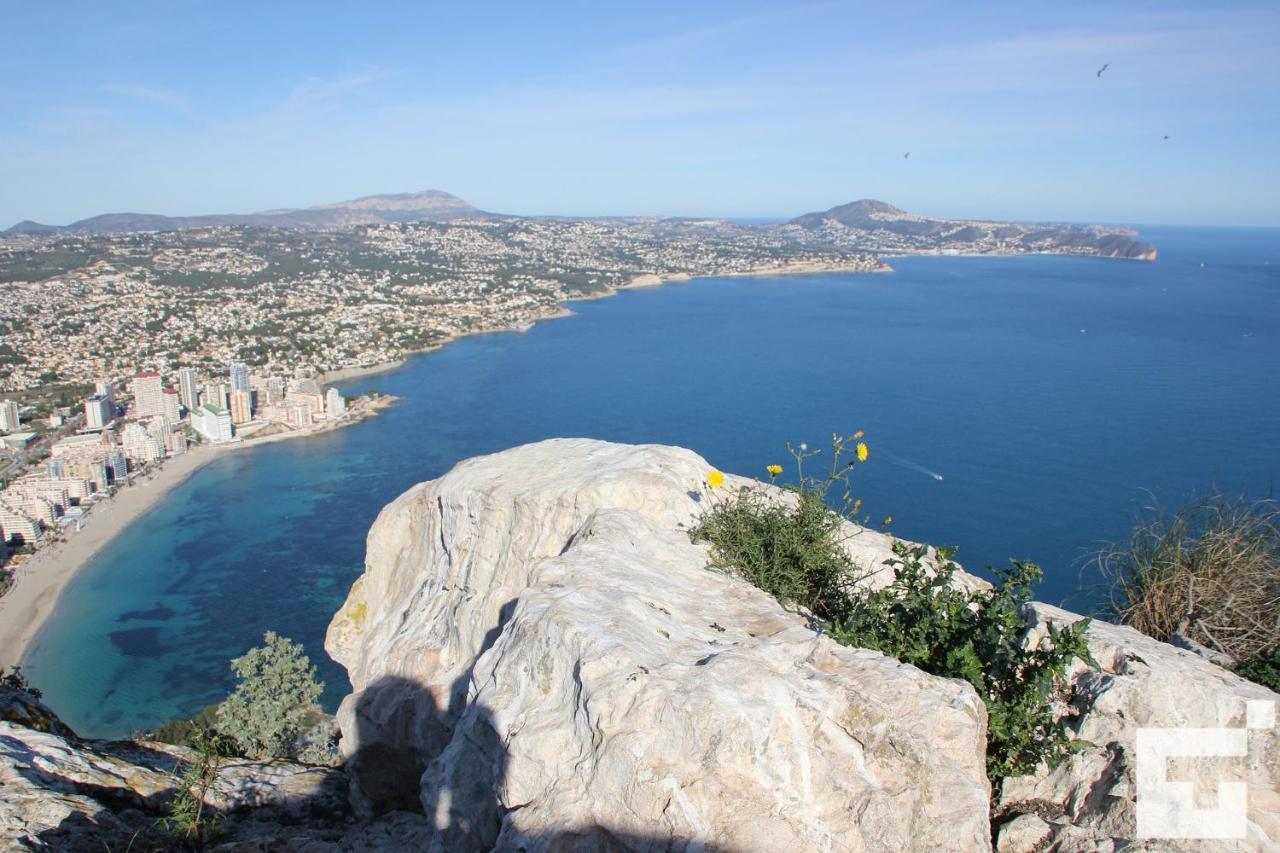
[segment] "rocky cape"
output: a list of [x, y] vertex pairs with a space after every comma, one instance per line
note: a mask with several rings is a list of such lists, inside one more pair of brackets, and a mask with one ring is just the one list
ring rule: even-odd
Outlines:
[[[1088, 746], [1055, 770], [1007, 781], [994, 800], [984, 772], [985, 708], [968, 683], [931, 676], [878, 653], [839, 646], [815, 630], [812, 622], [736, 577], [709, 569], [706, 549], [689, 541], [688, 528], [709, 504], [752, 482], [732, 477], [717, 491], [704, 485], [709, 463], [687, 449], [556, 439], [461, 463], [440, 479], [415, 486], [383, 510], [369, 534], [366, 567], [329, 627], [325, 649], [347, 668], [354, 690], [339, 707], [343, 769], [313, 768], [281, 762], [229, 762], [211, 799], [229, 814], [224, 850], [780, 850], [1266, 850], [1280, 843], [1280, 747], [1273, 727], [1248, 729], [1249, 756], [1224, 765], [1180, 764], [1173, 775], [1211, 793], [1225, 776], [1247, 785], [1248, 837], [1226, 842], [1135, 841], [1135, 737], [1139, 727], [1245, 727], [1249, 711], [1280, 699], [1200, 657], [1116, 626], [1093, 622], [1088, 639], [1098, 669], [1077, 661], [1061, 711]], [[5, 694], [0, 721], [0, 844], [22, 849], [99, 850], [153, 824], [174, 788], [172, 746], [80, 740], [32, 700]], [[887, 583], [891, 538], [850, 525], [846, 546], [874, 584]], [[1025, 613], [1029, 638], [1049, 623], [1081, 617], [1036, 604]]]
[[882, 201], [863, 199], [821, 212], [809, 213], [792, 220], [789, 225], [809, 231], [827, 232], [836, 238], [863, 242], [881, 252], [895, 245], [905, 252], [918, 253], [941, 252], [1002, 254], [1030, 252], [1088, 254], [1104, 257], [1154, 261], [1158, 251], [1150, 244], [1136, 240], [1137, 232], [1127, 228], [1053, 223], [1012, 223], [971, 220], [934, 219], [907, 212]]

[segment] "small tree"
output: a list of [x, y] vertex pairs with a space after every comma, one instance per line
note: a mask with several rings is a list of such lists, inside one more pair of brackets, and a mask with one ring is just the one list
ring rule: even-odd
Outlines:
[[231, 660], [231, 667], [241, 680], [237, 688], [217, 709], [218, 730], [234, 740], [242, 753], [253, 757], [293, 757], [296, 753], [299, 737], [311, 708], [323, 691], [323, 684], [316, 680], [317, 671], [304, 653], [302, 645], [269, 631], [264, 636], [265, 645], [249, 650], [244, 656]]

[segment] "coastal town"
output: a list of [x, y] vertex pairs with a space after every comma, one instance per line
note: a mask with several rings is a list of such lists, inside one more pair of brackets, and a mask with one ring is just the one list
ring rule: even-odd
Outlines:
[[119, 393], [113, 380], [100, 379], [79, 406], [40, 410], [11, 399], [0, 400], [0, 568], [0, 595], [9, 587], [14, 572], [45, 547], [73, 535], [96, 520], [95, 508], [124, 489], [157, 476], [168, 462], [192, 454], [210, 455], [216, 449], [312, 434], [356, 422], [390, 402], [384, 395], [366, 395], [349, 400], [334, 387], [326, 388], [314, 378], [258, 375], [245, 363], [231, 363], [224, 375], [208, 375], [186, 367], [167, 377], [154, 369], [134, 373]]
[[[1155, 252], [1123, 229], [928, 219], [869, 199], [777, 223], [741, 223], [718, 219], [636, 217], [592, 219], [528, 218], [485, 213], [446, 193], [432, 192], [345, 202], [330, 208], [365, 221], [316, 227], [252, 224], [159, 225], [152, 231], [125, 215], [60, 229], [28, 223], [0, 235], [0, 558], [9, 560], [9, 572], [0, 572], [0, 592], [12, 581], [13, 569], [47, 544], [80, 531], [97, 504], [194, 449], [306, 434], [363, 418], [389, 401], [380, 397], [348, 402], [317, 378], [376, 369], [466, 334], [513, 329], [566, 313], [565, 302], [692, 276], [890, 270], [881, 255], [1066, 253], [1150, 258]], [[254, 223], [299, 214], [318, 215], [315, 210], [259, 215]]]
[[144, 362], [170, 372], [185, 368], [211, 371], [235, 360], [267, 374], [316, 373], [390, 362], [463, 334], [513, 328], [559, 313], [564, 300], [606, 294], [640, 276], [734, 274], [805, 264], [818, 268], [873, 270], [883, 266], [872, 254], [813, 239], [713, 222], [505, 220], [400, 223], [316, 232], [233, 226], [177, 231], [0, 240], [0, 393], [26, 393], [60, 384], [88, 385], [101, 376], [121, 376]]

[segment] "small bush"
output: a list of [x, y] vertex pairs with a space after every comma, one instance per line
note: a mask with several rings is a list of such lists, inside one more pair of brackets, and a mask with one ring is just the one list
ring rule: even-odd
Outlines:
[[[1085, 639], [1088, 619], [1067, 627], [1050, 627], [1040, 643], [1028, 643], [1022, 610], [1042, 572], [1031, 563], [1014, 562], [991, 588], [968, 592], [952, 586], [958, 567], [949, 560], [953, 551], [940, 548], [936, 567], [924, 565], [928, 547], [894, 543], [894, 582], [879, 591], [866, 591], [841, 539], [846, 520], [854, 521], [861, 504], [850, 495], [849, 474], [855, 465], [868, 460], [869, 451], [859, 432], [848, 438], [833, 437], [833, 462], [826, 479], [806, 478], [803, 463], [814, 455], [803, 446], [796, 452], [797, 480], [786, 497], [752, 486], [721, 500], [713, 497], [724, 476], [714, 471], [708, 478], [710, 506], [691, 533], [694, 540], [709, 542], [715, 567], [735, 571], [785, 604], [805, 608], [832, 638], [846, 645], [879, 650], [930, 673], [970, 681], [988, 709], [987, 771], [993, 781], [1033, 771], [1041, 761], [1054, 764], [1081, 742], [1072, 741], [1053, 704], [1073, 657], [1092, 663]], [[845, 486], [840, 511], [831, 510], [826, 500], [836, 483]], [[780, 474], [780, 466], [768, 466], [771, 478]]]
[[200, 737], [216, 732], [218, 704], [214, 704], [205, 707], [199, 714], [191, 718], [165, 721], [153, 731], [143, 733], [139, 739], [151, 739], [159, 742], [194, 748], [198, 744]]
[[267, 632], [264, 637], [265, 645], [249, 650], [244, 656], [231, 660], [231, 667], [241, 679], [237, 688], [217, 709], [217, 730], [235, 742], [242, 754], [256, 758], [293, 758], [296, 754], [300, 735], [308, 724], [313, 725], [313, 707], [324, 687], [316, 679], [316, 669], [305, 655], [302, 646], [272, 632]]
[[1107, 616], [1165, 642], [1179, 635], [1242, 662], [1280, 646], [1280, 511], [1274, 503], [1227, 499], [1217, 494], [1172, 513], [1153, 508], [1135, 527], [1127, 546], [1106, 548], [1095, 561], [1112, 588]]
[[182, 771], [177, 792], [170, 804], [168, 816], [159, 821], [160, 828], [169, 834], [172, 849], [201, 851], [209, 844], [217, 842], [222, 834], [222, 816], [206, 806], [206, 800], [217, 781], [222, 757], [233, 753], [233, 746], [226, 737], [206, 731], [193, 736], [191, 746], [195, 753], [195, 757]]
[[1280, 693], [1280, 645], [1248, 658], [1236, 666], [1234, 671], [1242, 677]]
[[997, 571], [997, 584], [968, 593], [952, 585], [958, 567], [949, 560], [951, 549], [940, 549], [937, 568], [924, 566], [928, 546], [894, 542], [894, 581], [882, 589], [862, 595], [853, 602], [848, 616], [829, 625], [831, 636], [846, 645], [875, 649], [938, 676], [966, 679], [977, 691], [988, 708], [987, 774], [995, 782], [1003, 778], [1033, 772], [1041, 760], [1053, 766], [1082, 741], [1071, 741], [1056, 712], [1053, 701], [1062, 689], [1063, 677], [1074, 657], [1093, 663], [1086, 642], [1087, 619], [1066, 627], [1048, 626], [1047, 636], [1035, 645], [1024, 641], [1026, 630], [1022, 612], [1043, 572], [1034, 564], [1014, 561], [1008, 569]]
[[713, 558], [717, 567], [735, 571], [788, 606], [803, 605], [821, 619], [843, 616], [858, 572], [838, 538], [843, 519], [829, 509], [815, 492], [799, 492], [793, 506], [788, 506], [755, 489], [747, 489], [703, 517], [694, 532], [695, 539], [714, 543]]
[[42, 698], [42, 691], [30, 685], [23, 673], [20, 666], [15, 665], [10, 667], [10, 671], [6, 674], [0, 669], [0, 686], [17, 691], [25, 693], [38, 700]]

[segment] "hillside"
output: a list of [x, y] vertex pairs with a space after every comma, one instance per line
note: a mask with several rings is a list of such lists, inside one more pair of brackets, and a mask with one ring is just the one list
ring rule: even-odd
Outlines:
[[227, 225], [263, 226], [296, 229], [322, 229], [405, 221], [444, 221], [462, 219], [483, 218], [488, 215], [455, 196], [436, 189], [421, 192], [370, 196], [302, 209], [279, 209], [246, 214], [219, 214], [173, 217], [155, 214], [117, 213], [98, 215], [63, 226], [46, 225], [28, 220], [0, 233], [0, 238], [23, 236], [48, 236], [62, 234], [119, 234], [143, 231], [173, 231]]
[[863, 199], [819, 212], [807, 213], [790, 221], [787, 225], [808, 231], [840, 233], [857, 244], [860, 240], [877, 251], [983, 253], [1039, 252], [1092, 254], [1105, 257], [1156, 260], [1157, 250], [1150, 244], [1136, 240], [1136, 232], [1128, 229], [1090, 225], [1011, 223], [970, 220], [935, 219], [907, 212], [885, 202], [871, 199]]

